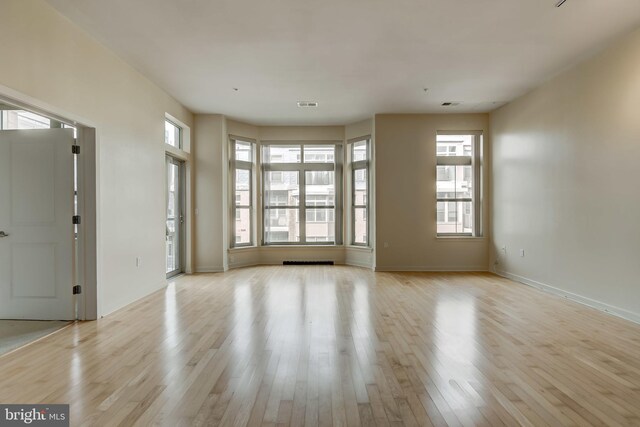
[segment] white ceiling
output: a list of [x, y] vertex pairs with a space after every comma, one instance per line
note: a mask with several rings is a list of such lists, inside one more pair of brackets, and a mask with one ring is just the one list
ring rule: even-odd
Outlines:
[[[345, 124], [386, 112], [487, 112], [531, 89], [553, 75], [640, 24], [640, 0], [569, 0], [560, 8], [553, 7], [557, 0], [140, 0], [48, 0], [56, 8], [193, 111], [200, 113], [220, 113], [256, 124]], [[319, 102], [319, 107], [303, 109], [296, 106], [298, 100]], [[460, 106], [444, 108], [441, 103], [447, 101], [461, 102]]]

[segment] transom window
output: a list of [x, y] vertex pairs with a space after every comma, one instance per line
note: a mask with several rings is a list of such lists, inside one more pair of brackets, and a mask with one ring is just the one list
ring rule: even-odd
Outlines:
[[181, 149], [183, 148], [182, 139], [182, 128], [178, 126], [169, 120], [165, 120], [165, 143], [176, 148]]
[[339, 244], [341, 233], [341, 222], [335, 219], [341, 217], [340, 186], [336, 186], [336, 182], [341, 182], [340, 144], [293, 144], [265, 143], [262, 150], [263, 190], [264, 244]]
[[482, 132], [438, 132], [436, 153], [437, 157], [437, 168], [436, 172], [437, 184], [437, 207], [436, 212], [437, 234], [441, 236], [481, 236], [481, 184]]
[[15, 109], [12, 107], [4, 107], [8, 109], [3, 109], [2, 105], [0, 105], [0, 129], [3, 130], [30, 129], [47, 129], [52, 127], [52, 120], [34, 113], [24, 110]]

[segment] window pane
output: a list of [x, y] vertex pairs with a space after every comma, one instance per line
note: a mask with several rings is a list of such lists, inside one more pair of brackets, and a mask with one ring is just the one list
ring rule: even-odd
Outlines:
[[265, 206], [297, 206], [299, 203], [299, 196], [298, 171], [280, 171], [278, 172], [265, 172]]
[[473, 194], [472, 177], [472, 166], [437, 166], [437, 197], [440, 199], [449, 198], [453, 199], [460, 198], [472, 198]]
[[333, 206], [335, 202], [335, 189], [334, 180], [335, 172], [331, 171], [307, 171], [305, 174], [306, 186], [305, 190], [306, 200], [306, 206]]
[[367, 169], [355, 169], [354, 172], [354, 178], [353, 176], [354, 184], [354, 200], [354, 205], [366, 206], [368, 202], [367, 197], [367, 188], [368, 184], [367, 177]]
[[474, 135], [437, 135], [437, 156], [472, 156], [473, 151], [472, 151]]
[[235, 141], [235, 159], [240, 161], [244, 161], [251, 162], [252, 160], [252, 144], [250, 143], [239, 141]]
[[441, 199], [446, 198], [450, 198], [455, 199], [456, 195], [455, 190], [456, 186], [455, 175], [455, 166], [437, 166], [437, 198]]
[[456, 166], [456, 193], [458, 198], [472, 198], [473, 194], [472, 177], [473, 175], [472, 170], [472, 166], [468, 165], [469, 166]]
[[332, 208], [306, 208], [306, 222], [323, 223], [335, 223], [335, 210]]
[[45, 117], [23, 110], [2, 110], [2, 129], [5, 130], [34, 129], [46, 129], [51, 127], [51, 120]]
[[300, 242], [298, 215], [298, 209], [291, 209], [267, 208], [265, 211], [265, 243]]
[[446, 206], [447, 210], [447, 222], [450, 223], [455, 223], [457, 219], [457, 209], [456, 202], [447, 202]]
[[250, 208], [237, 208], [235, 211], [235, 240], [236, 244], [251, 244], [251, 221]]
[[367, 147], [367, 141], [359, 141], [361, 142], [356, 142], [352, 144], [352, 161], [355, 162], [369, 159], [368, 158]]
[[178, 202], [177, 200], [179, 188], [179, 166], [171, 162], [167, 167], [168, 199], [166, 222], [166, 272], [168, 273], [179, 269], [179, 254], [180, 249], [178, 245], [179, 241], [178, 235], [179, 223], [180, 219], [177, 212]]
[[473, 215], [472, 202], [437, 202], [437, 233], [442, 234], [462, 233], [467, 234], [472, 234], [473, 230]]
[[444, 203], [442, 202], [438, 202], [437, 205], [437, 221], [438, 225], [445, 222], [445, 210]]
[[262, 161], [265, 163], [300, 163], [301, 149], [299, 145], [285, 145], [281, 146], [275, 145], [268, 145], [263, 147], [263, 157]]
[[250, 179], [251, 175], [249, 170], [240, 169], [236, 169], [235, 188], [236, 193], [235, 194], [236, 206], [248, 206], [251, 204]]
[[307, 242], [335, 242], [335, 211], [333, 208], [325, 209], [306, 209], [306, 236]]
[[165, 121], [165, 143], [172, 146], [177, 148], [181, 148], [180, 143], [181, 129], [177, 126], [169, 121]]
[[367, 208], [354, 208], [354, 244], [368, 244], [367, 237], [368, 233], [367, 218]]
[[304, 145], [304, 163], [334, 163], [335, 159], [335, 145]]

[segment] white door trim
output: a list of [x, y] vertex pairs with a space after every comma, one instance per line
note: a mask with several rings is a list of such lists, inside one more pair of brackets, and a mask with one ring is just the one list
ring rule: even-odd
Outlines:
[[0, 101], [20, 107], [67, 124], [74, 125], [77, 129], [77, 142], [81, 148], [79, 157], [78, 172], [79, 191], [78, 212], [82, 219], [80, 231], [83, 238], [79, 239], [78, 255], [79, 275], [79, 282], [82, 286], [82, 292], [78, 300], [78, 320], [96, 320], [100, 312], [99, 281], [101, 266], [99, 262], [100, 234], [97, 225], [99, 223], [99, 212], [96, 207], [99, 199], [99, 183], [98, 179], [99, 165], [99, 135], [95, 125], [92, 121], [0, 84]]

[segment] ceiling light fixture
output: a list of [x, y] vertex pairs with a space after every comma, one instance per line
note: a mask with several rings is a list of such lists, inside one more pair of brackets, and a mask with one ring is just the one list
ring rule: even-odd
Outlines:
[[556, 7], [560, 7], [568, 0], [560, 0], [556, 3]]
[[298, 101], [297, 104], [298, 107], [318, 107], [318, 102], [312, 101]]

